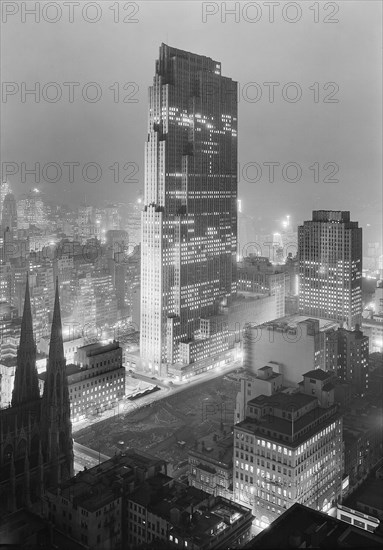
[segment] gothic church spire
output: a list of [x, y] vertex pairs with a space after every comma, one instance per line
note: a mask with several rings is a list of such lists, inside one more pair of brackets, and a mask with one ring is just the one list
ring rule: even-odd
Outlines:
[[17, 363], [14, 386], [12, 397], [12, 406], [16, 406], [26, 402], [36, 400], [40, 397], [36, 365], [36, 347], [33, 335], [33, 328], [29, 287], [29, 278], [27, 273], [24, 307], [21, 328], [20, 342], [17, 353]]

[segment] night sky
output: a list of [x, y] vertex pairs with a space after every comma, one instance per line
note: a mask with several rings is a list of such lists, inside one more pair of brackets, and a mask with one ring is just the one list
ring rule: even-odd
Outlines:
[[[68, 183], [67, 168], [57, 183], [42, 182], [37, 186], [60, 203], [79, 204], [86, 194], [88, 202], [101, 205], [107, 200], [129, 202], [143, 187], [143, 158], [147, 127], [147, 90], [152, 81], [160, 42], [210, 57], [222, 63], [222, 74], [240, 82], [239, 125], [239, 193], [244, 213], [254, 217], [261, 228], [278, 229], [278, 220], [290, 213], [294, 226], [311, 217], [312, 209], [350, 209], [352, 218], [362, 224], [365, 242], [381, 241], [381, 2], [339, 2], [339, 13], [323, 12], [324, 3], [319, 3], [319, 23], [314, 23], [315, 12], [309, 9], [315, 2], [301, 2], [302, 19], [294, 23], [283, 20], [280, 6], [276, 6], [274, 23], [269, 22], [268, 8], [261, 2], [257, 2], [262, 14], [259, 22], [247, 22], [243, 15], [237, 24], [232, 15], [223, 23], [221, 12], [211, 16], [203, 24], [201, 2], [165, 2], [139, 2], [136, 15], [128, 2], [120, 2], [120, 17], [138, 19], [137, 23], [113, 22], [116, 13], [109, 9], [115, 3], [100, 2], [101, 19], [94, 23], [86, 22], [77, 7], [73, 23], [68, 23], [68, 8], [63, 9], [61, 21], [36, 23], [31, 15], [22, 23], [20, 13], [9, 17], [2, 27], [2, 82], [26, 82], [29, 88], [35, 82], [56, 82], [61, 85], [62, 99], [53, 104], [43, 99], [38, 103], [29, 95], [22, 104], [20, 91], [2, 102], [2, 136], [1, 161], [32, 164], [80, 162], [74, 183]], [[266, 166], [259, 181], [244, 181], [243, 168], [245, 164], [271, 162], [296, 162], [302, 169], [302, 180], [295, 183], [283, 181], [280, 167], [276, 168], [274, 184], [269, 182]], [[322, 166], [329, 162], [339, 164], [338, 182], [322, 182], [329, 169], [319, 172], [319, 182], [314, 182], [314, 162]], [[81, 167], [94, 161], [102, 168], [103, 176], [98, 183], [86, 183], [81, 176]], [[87, 82], [97, 82], [102, 92], [101, 100], [94, 103], [84, 101], [80, 92]], [[281, 89], [288, 82], [296, 82], [302, 91], [302, 98], [294, 103], [283, 99]], [[17, 194], [36, 186], [32, 177], [22, 184], [19, 174], [7, 178]], [[263, 96], [258, 102], [244, 101], [246, 88], [251, 99], [256, 95], [255, 85], [245, 87], [248, 82], [258, 83]], [[279, 82], [274, 103], [270, 103], [265, 82]], [[62, 82], [80, 82], [75, 90], [73, 103], [68, 102], [68, 89]], [[119, 163], [121, 181], [115, 184], [110, 167]], [[332, 92], [338, 103], [324, 103], [323, 98]], [[110, 90], [113, 83], [119, 83], [120, 101], [114, 102], [117, 86]], [[340, 22], [327, 24], [322, 21], [327, 16]], [[248, 19], [255, 17], [255, 10], [248, 8]], [[323, 88], [330, 81], [340, 87], [336, 93], [333, 85]], [[121, 88], [127, 82], [134, 83], [125, 91]], [[319, 102], [314, 102], [314, 95], [319, 89]], [[97, 13], [89, 7], [89, 19]], [[253, 179], [256, 173], [250, 168], [248, 175]], [[138, 102], [123, 103], [124, 97]], [[294, 97], [294, 88], [285, 91]], [[123, 165], [134, 162], [125, 171]], [[47, 17], [54, 18], [53, 8]], [[139, 172], [132, 176], [134, 165]], [[54, 95], [54, 87], [46, 93]], [[288, 15], [294, 17], [294, 7]]]

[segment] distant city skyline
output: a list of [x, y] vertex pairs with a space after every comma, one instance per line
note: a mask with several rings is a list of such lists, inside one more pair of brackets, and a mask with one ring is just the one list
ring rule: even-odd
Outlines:
[[5, 2], [1, 3], [2, 57], [0, 183], [0, 537], [3, 544], [101, 550], [259, 548], [274, 541], [292, 547], [382, 546], [383, 510], [376, 496], [383, 494], [382, 437], [383, 415], [382, 67], [382, 3], [371, 0], [294, 2], [98, 1], [92, 2]]
[[[102, 99], [95, 103], [83, 101], [79, 87], [79, 100], [72, 103], [64, 100], [69, 89], [62, 86], [63, 100], [50, 104], [42, 98], [39, 104], [29, 95], [22, 104], [20, 91], [7, 97], [2, 106], [2, 162], [16, 162], [20, 172], [8, 178], [16, 194], [34, 186], [33, 177], [21, 184], [21, 165], [59, 163], [63, 169], [63, 179], [56, 183], [48, 183], [42, 179], [39, 188], [57, 200], [73, 205], [82, 202], [85, 194], [100, 205], [103, 201], [128, 202], [143, 186], [144, 171], [143, 145], [145, 141], [147, 92], [158, 44], [164, 41], [174, 47], [221, 60], [224, 71], [239, 82], [239, 196], [242, 200], [243, 215], [253, 216], [267, 232], [274, 229], [276, 221], [290, 213], [296, 226], [310, 217], [313, 209], [350, 210], [365, 230], [365, 243], [381, 240], [381, 114], [380, 41], [381, 4], [372, 2], [341, 3], [336, 24], [314, 23], [312, 11], [304, 10], [301, 21], [292, 24], [282, 20], [276, 9], [275, 23], [270, 23], [264, 15], [258, 23], [235, 23], [233, 15], [222, 22], [222, 14], [207, 17], [202, 23], [202, 4], [195, 2], [141, 3], [135, 24], [115, 24], [111, 12], [105, 13], [103, 22], [92, 24], [76, 19], [72, 26], [63, 20], [53, 25], [42, 21], [37, 35], [33, 22], [23, 24], [18, 17], [9, 17], [2, 30], [4, 48], [3, 81], [28, 84], [55, 82], [100, 83]], [[99, 163], [104, 175], [98, 183], [85, 183], [80, 175], [73, 184], [64, 182], [65, 171], [64, 162]], [[294, 184], [282, 179], [282, 168], [293, 161], [302, 169], [302, 179]], [[292, 104], [281, 97], [284, 85], [295, 82], [302, 90], [302, 99]], [[274, 183], [268, 182], [269, 162], [276, 162]], [[270, 82], [276, 82], [274, 103], [269, 102]], [[324, 97], [332, 93], [337, 103], [323, 103]], [[255, 162], [262, 168], [262, 175], [257, 182]], [[293, 86], [284, 90], [291, 98], [295, 92]], [[322, 183], [326, 175], [339, 183]], [[122, 98], [127, 96], [139, 102], [123, 103]], [[293, 180], [295, 167], [284, 174]], [[127, 82], [136, 83], [124, 91], [121, 86]], [[115, 104], [117, 86], [119, 82], [120, 100]], [[54, 40], [55, 48], [50, 51], [45, 46]], [[118, 183], [114, 183], [117, 167], [116, 162], [119, 168]], [[262, 98], [253, 102], [261, 87]], [[32, 72], [29, 67], [40, 67], [37, 73]], [[136, 62], [138, 43], [140, 62]], [[319, 171], [319, 183], [314, 183]]]

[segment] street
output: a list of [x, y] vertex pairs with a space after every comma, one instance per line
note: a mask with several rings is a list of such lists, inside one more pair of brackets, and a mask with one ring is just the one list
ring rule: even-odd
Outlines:
[[134, 448], [145, 451], [164, 459], [176, 467], [187, 458], [189, 449], [194, 447], [196, 440], [214, 432], [223, 434], [231, 432], [234, 419], [235, 400], [240, 386], [237, 376], [226, 376], [232, 371], [238, 369], [239, 365], [233, 364], [228, 367], [167, 390], [163, 389], [157, 392], [134, 401], [125, 401], [120, 404], [119, 411], [109, 411], [108, 417], [98, 422], [76, 425], [75, 441], [105, 454], [112, 454], [123, 451], [127, 448]]
[[76, 474], [84, 469], [84, 467], [88, 468], [88, 469], [99, 464], [99, 463], [109, 459], [110, 457], [106, 455], [84, 446], [74, 441], [73, 449], [74, 453], [74, 473]]
[[145, 396], [133, 401], [126, 399], [122, 400], [112, 409], [106, 410], [98, 416], [87, 418], [72, 424], [72, 433], [75, 434], [90, 425], [93, 425], [109, 418], [119, 418], [120, 415], [126, 415], [137, 410], [151, 405], [156, 402], [194, 387], [211, 380], [222, 376], [242, 367], [242, 361], [240, 360], [225, 367], [221, 367], [194, 377], [186, 381], [170, 385], [142, 374], [134, 372], [134, 377], [161, 387], [161, 390]]

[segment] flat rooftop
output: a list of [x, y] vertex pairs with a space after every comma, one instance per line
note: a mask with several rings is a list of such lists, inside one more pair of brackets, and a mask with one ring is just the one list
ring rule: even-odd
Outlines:
[[303, 377], [307, 377], [315, 379], [320, 381], [324, 381], [332, 377], [333, 377], [333, 373], [329, 372], [326, 372], [321, 369], [315, 369], [307, 372], [303, 374]]
[[168, 521], [172, 526], [171, 532], [180, 533], [181, 537], [207, 541], [230, 527], [232, 523], [248, 515], [250, 521], [251, 511], [221, 497], [215, 497], [195, 488], [180, 483], [166, 476], [160, 474], [145, 481], [128, 499], [144, 506], [152, 513]]
[[[286, 328], [294, 329], [299, 323], [310, 320], [315, 320], [319, 321], [319, 331], [325, 331], [334, 328], [338, 328], [339, 324], [333, 321], [326, 319], [295, 314], [291, 314], [262, 324], [258, 326], [280, 326], [286, 325]], [[258, 325], [254, 324], [253, 327]]]
[[[188, 522], [182, 525], [182, 534], [184, 536], [199, 540], [207, 539], [211, 539], [230, 528], [230, 525], [236, 521], [244, 517], [244, 512], [248, 510], [239, 511], [238, 507], [231, 506], [229, 503], [217, 502], [217, 504], [210, 507], [206, 510], [198, 510], [196, 514], [193, 515], [193, 522]], [[179, 525], [173, 527], [173, 532], [181, 532]]]
[[244, 548], [250, 550], [254, 549], [264, 550], [269, 549], [312, 548], [328, 549], [347, 548], [382, 548], [383, 539], [380, 537], [323, 513], [311, 509], [300, 504], [296, 503], [278, 518], [266, 529], [249, 542]]
[[111, 502], [120, 496], [116, 492], [114, 484], [128, 478], [135, 479], [137, 469], [143, 471], [150, 467], [165, 462], [145, 453], [139, 453], [132, 449], [124, 453], [107, 460], [92, 468], [79, 472], [76, 476], [65, 482], [61, 485], [61, 496], [70, 501], [76, 500], [77, 504], [90, 511], [94, 511]]
[[117, 342], [111, 342], [107, 344], [103, 344], [99, 342], [93, 343], [83, 346], [79, 347], [77, 351], [80, 352], [85, 351], [87, 356], [88, 357], [99, 354], [114, 350], [119, 348], [119, 342], [115, 341]]
[[6, 516], [0, 519], [0, 548], [14, 549], [15, 550], [25, 548], [36, 548], [36, 537], [42, 548], [54, 548], [58, 550], [86, 550], [85, 546], [64, 534], [51, 527], [48, 522], [33, 513], [23, 509]]
[[201, 490], [183, 484], [164, 474], [159, 474], [148, 479], [137, 488], [129, 497], [130, 500], [144, 506], [164, 519], [170, 519], [170, 509], [176, 508], [183, 510], [189, 507], [198, 505], [209, 496]]
[[[79, 372], [84, 371], [85, 373], [85, 369], [80, 366], [82, 365], [72, 364], [74, 363], [70, 363], [66, 365], [66, 372], [67, 376], [68, 376], [79, 373]], [[38, 378], [46, 382], [47, 372], [48, 371], [44, 371], [38, 374]]]
[[[251, 434], [255, 434], [268, 439], [277, 443], [282, 441], [285, 445], [292, 447], [296, 447], [322, 429], [321, 424], [314, 424], [314, 422], [319, 420], [321, 417], [325, 418], [330, 411], [332, 411], [331, 419], [333, 420], [337, 412], [337, 405], [329, 408], [316, 407], [292, 422], [291, 420], [282, 418], [268, 414], [259, 419], [247, 418], [241, 422], [235, 425], [235, 429], [243, 429]], [[300, 408], [294, 409], [295, 405], [291, 398], [297, 394], [284, 394], [285, 399], [284, 407], [291, 412]], [[312, 423], [312, 428], [307, 432], [296, 437], [296, 434]], [[262, 398], [271, 399], [264, 396], [260, 396], [248, 402], [250, 404]], [[288, 441], [281, 438], [288, 435]], [[294, 437], [294, 441], [290, 440]]]
[[[200, 456], [203, 461], [207, 461], [211, 460], [228, 466], [232, 465], [233, 457], [233, 436], [231, 433], [223, 438], [221, 434], [212, 433], [207, 436], [199, 439], [197, 443], [197, 448], [192, 449], [188, 452], [196, 457]], [[215, 440], [214, 436], [222, 437]], [[202, 448], [202, 440], [204, 443], [204, 448]]]
[[252, 399], [248, 402], [249, 405], [253, 405], [268, 406], [277, 407], [282, 409], [286, 407], [286, 410], [292, 412], [301, 408], [313, 402], [317, 402], [317, 397], [311, 396], [301, 393], [287, 393], [279, 392], [270, 396], [262, 395], [256, 397]]
[[[367, 513], [361, 507], [366, 505], [373, 509], [377, 509], [378, 513], [383, 511], [383, 479], [374, 477], [366, 479], [360, 486], [347, 500], [351, 507], [363, 513]], [[368, 513], [373, 515], [370, 509]]]

